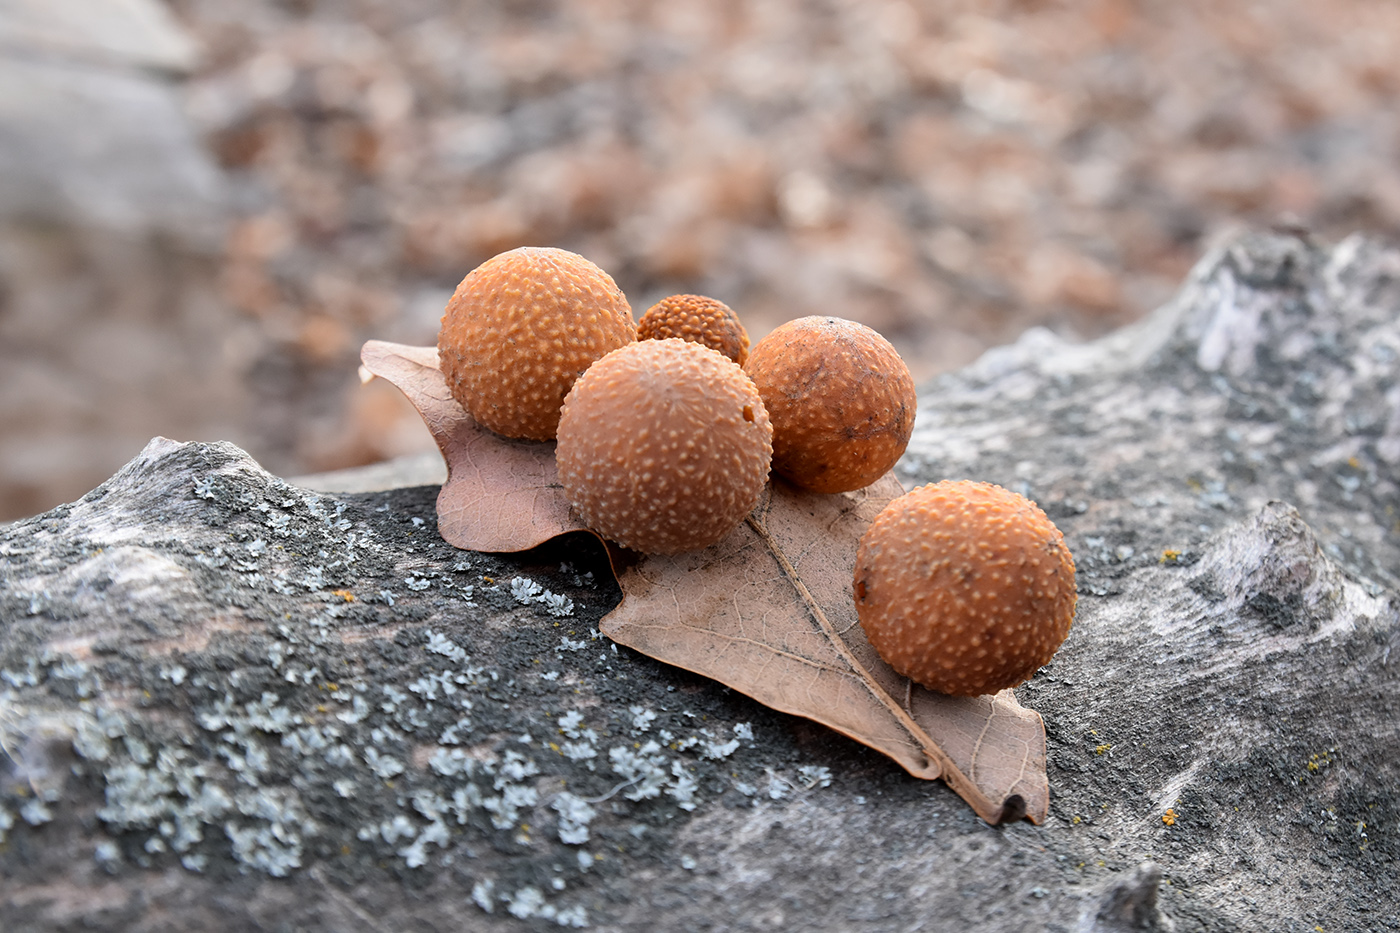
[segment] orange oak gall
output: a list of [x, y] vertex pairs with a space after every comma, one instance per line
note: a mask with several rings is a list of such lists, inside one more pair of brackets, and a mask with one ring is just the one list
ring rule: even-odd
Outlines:
[[556, 248], [523, 247], [495, 256], [464, 277], [446, 308], [438, 341], [441, 368], [452, 395], [478, 423], [506, 437], [548, 441], [555, 436], [562, 402], [577, 378], [595, 361], [616, 348], [635, 342], [635, 330], [628, 301], [609, 275], [579, 255]]
[[558, 430], [557, 462], [560, 482], [584, 523], [608, 539], [645, 553], [668, 554], [708, 547], [732, 532], [757, 504], [768, 478], [772, 431], [764, 405], [752, 383], [738, 366], [711, 349], [675, 338], [639, 342], [612, 352], [589, 368], [566, 398]]
[[912, 432], [917, 405], [914, 383], [907, 367], [892, 346], [873, 329], [857, 323], [833, 317], [805, 317], [780, 326], [754, 346], [745, 367], [767, 405], [774, 428], [773, 471], [800, 487], [827, 494], [863, 488], [890, 470], [903, 453]]
[[859, 543], [854, 581], [857, 614], [873, 648], [899, 673], [937, 692], [968, 696], [992, 693], [1024, 682], [1049, 660], [1068, 635], [1077, 602], [1074, 561], [1058, 529], [1034, 503], [1001, 487], [980, 482], [946, 481], [917, 488], [891, 502], [876, 518]]
[[638, 340], [674, 337], [701, 344], [720, 353], [742, 367], [748, 357], [750, 342], [747, 332], [733, 310], [718, 300], [698, 295], [683, 294], [671, 296], [656, 303], [644, 313], [637, 325]]

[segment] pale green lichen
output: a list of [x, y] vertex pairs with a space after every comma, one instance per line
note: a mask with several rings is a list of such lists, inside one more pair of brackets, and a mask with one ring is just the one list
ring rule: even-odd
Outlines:
[[[92, 812], [105, 833], [89, 851], [108, 873], [177, 863], [190, 872], [212, 872], [224, 861], [241, 870], [288, 878], [328, 853], [343, 852], [353, 871], [379, 871], [385, 862], [407, 871], [447, 865], [484, 840], [524, 861], [551, 867], [538, 885], [475, 878], [478, 905], [565, 926], [586, 926], [588, 913], [565, 892], [596, 862], [589, 846], [627, 847], [737, 785], [735, 757], [755, 736], [746, 722], [727, 733], [699, 727], [702, 716], [659, 695], [616, 703], [631, 663], [588, 622], [556, 623], [581, 614], [573, 599], [519, 573], [500, 572], [490, 556], [427, 563], [409, 551], [443, 546], [430, 540], [401, 541], [389, 525], [374, 532], [345, 503], [306, 494], [232, 463], [198, 478], [187, 501], [211, 510], [209, 527], [174, 539], [162, 558], [230, 605], [206, 648], [165, 651], [133, 663], [110, 647], [82, 660], [66, 655], [9, 655], [0, 667], [7, 755], [47, 716], [61, 728], [60, 744], [77, 756], [72, 772], [101, 790]], [[23, 798], [0, 793], [0, 836], [47, 831], [67, 766], [52, 790]], [[472, 634], [501, 612], [533, 615], [513, 622], [510, 638], [473, 642]], [[37, 612], [60, 612], [74, 594], [41, 590], [23, 595]], [[33, 756], [11, 772], [39, 781], [39, 758]], [[564, 564], [559, 571], [585, 587], [594, 577]], [[428, 526], [405, 521], [405, 539]], [[600, 691], [604, 704], [579, 704]], [[376, 585], [355, 588], [362, 574]]]

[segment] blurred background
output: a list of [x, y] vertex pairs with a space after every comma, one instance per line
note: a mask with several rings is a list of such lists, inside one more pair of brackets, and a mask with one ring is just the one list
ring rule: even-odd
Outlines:
[[1322, 238], [1400, 226], [1400, 4], [1361, 0], [1061, 0], [608, 0], [491, 2], [414, 0], [0, 0], [0, 520], [32, 514], [83, 494], [135, 454], [152, 435], [236, 442], [280, 475], [335, 469], [433, 448], [419, 420], [390, 386], [357, 382], [357, 348], [369, 337], [430, 345], [453, 286], [482, 259], [522, 244], [575, 249], [612, 273], [638, 314], [667, 293], [704, 292], [735, 307], [755, 339], [791, 317], [828, 313], [867, 322], [893, 341], [922, 381], [1038, 324], [1087, 339], [1139, 317], [1166, 299], [1211, 239], [1236, 225], [1304, 224]]

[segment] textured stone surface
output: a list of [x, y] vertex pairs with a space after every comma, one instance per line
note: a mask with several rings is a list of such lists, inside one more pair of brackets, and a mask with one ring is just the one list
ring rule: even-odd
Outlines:
[[602, 555], [578, 536], [514, 557], [453, 551], [434, 535], [432, 486], [366, 494], [316, 495], [271, 478], [232, 446], [159, 442], [83, 500], [0, 530], [1, 904], [10, 929], [544, 929], [577, 922], [601, 929], [1331, 930], [1400, 928], [1394, 877], [1400, 852], [1400, 671], [1396, 545], [1400, 255], [1359, 239], [1326, 250], [1286, 236], [1237, 240], [1203, 261], [1176, 301], [1134, 330], [1076, 348], [1037, 332], [926, 388], [903, 472], [906, 484], [958, 476], [994, 481], [1031, 495], [1063, 529], [1079, 568], [1080, 614], [1060, 655], [1019, 693], [1047, 719], [1052, 807], [1046, 825], [985, 826], [943, 786], [913, 780], [884, 758], [815, 726], [592, 637], [616, 598]]
[[8, 519], [37, 512], [57, 502], [56, 489], [90, 489], [157, 432], [246, 439], [253, 408], [239, 384], [253, 364], [248, 347], [264, 337], [255, 322], [235, 320], [218, 302], [214, 280], [229, 202], [226, 180], [185, 112], [183, 78], [195, 63], [197, 46], [158, 0], [13, 0], [0, 5], [0, 439], [0, 515]]
[[26, 0], [0, 8], [0, 222], [24, 218], [111, 230], [126, 234], [173, 233], [204, 239], [205, 248], [218, 246], [226, 207], [223, 175], [201, 144], [183, 106], [180, 86], [171, 76], [193, 69], [198, 51], [192, 39], [172, 21], [163, 5], [152, 1]]
[[0, 14], [0, 45], [9, 48], [22, 47], [38, 52], [155, 71], [189, 73], [198, 61], [199, 51], [195, 40], [175, 23], [168, 8], [157, 0], [8, 0]]

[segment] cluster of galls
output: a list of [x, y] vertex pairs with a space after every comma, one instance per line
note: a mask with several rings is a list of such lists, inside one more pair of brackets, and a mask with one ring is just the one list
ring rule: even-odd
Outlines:
[[628, 301], [607, 273], [580, 256], [559, 249], [522, 247], [491, 259], [464, 278], [447, 308], [439, 341], [441, 367], [454, 397], [480, 424], [508, 438], [556, 441], [560, 480], [583, 521], [608, 539], [647, 554], [669, 554], [711, 546], [729, 534], [756, 506], [771, 470], [801, 488], [828, 493], [859, 489], [888, 471], [903, 452], [912, 430], [916, 404], [912, 376], [891, 345], [868, 327], [840, 319], [811, 317], [788, 323], [749, 350], [749, 338], [735, 313], [718, 300], [692, 295], [675, 295], [656, 304], [634, 325]]
[[[887, 340], [866, 326], [834, 317], [806, 317], [786, 323], [753, 346], [734, 311], [714, 299], [684, 294], [660, 301], [634, 324], [627, 299], [606, 272], [576, 254], [554, 248], [521, 248], [496, 256], [465, 276], [447, 307], [439, 340], [440, 365], [453, 396], [479, 424], [510, 439], [556, 440], [560, 482], [584, 523], [611, 541], [645, 553], [669, 554], [709, 547], [730, 534], [758, 504], [771, 471], [798, 488], [827, 495], [862, 489], [892, 469], [912, 434], [917, 399], [910, 371]], [[895, 669], [932, 689], [961, 694], [992, 692], [1023, 681], [1047, 660], [1067, 634], [1074, 603], [1073, 563], [1058, 531], [1033, 504], [996, 486], [940, 483], [894, 500], [862, 540], [854, 587], [858, 614], [873, 644]]]

